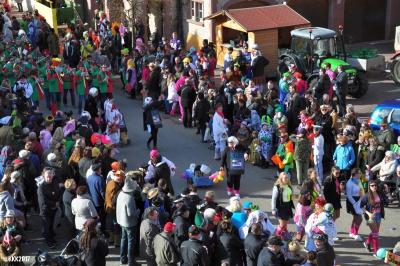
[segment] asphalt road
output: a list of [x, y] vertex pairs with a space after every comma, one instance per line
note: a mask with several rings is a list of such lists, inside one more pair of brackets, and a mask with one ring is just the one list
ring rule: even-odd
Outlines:
[[[185, 129], [176, 114], [174, 117], [162, 114], [163, 123], [164, 127], [159, 130], [158, 145], [161, 154], [174, 162], [177, 167], [177, 175], [171, 179], [178, 193], [186, 184], [186, 180], [179, 177], [192, 163], [209, 165], [215, 172], [219, 167], [219, 161], [213, 161], [213, 151], [208, 149], [208, 144], [201, 144], [199, 135], [195, 135], [195, 129]], [[127, 99], [118, 86], [119, 82], [116, 82], [115, 90], [115, 104], [125, 114], [129, 137], [132, 141], [131, 145], [120, 149], [121, 154], [114, 156], [119, 159], [124, 158], [128, 159], [128, 168], [134, 170], [139, 163], [149, 161], [149, 152], [145, 143], [149, 136], [147, 132], [143, 131], [142, 120], [142, 101]], [[336, 221], [339, 233], [338, 237], [342, 240], [336, 241], [334, 246], [337, 264], [346, 265], [383, 265], [383, 261], [375, 260], [370, 253], [366, 252], [361, 242], [349, 238], [348, 234], [352, 217], [345, 211], [345, 201], [342, 201], [343, 208], [341, 212], [341, 217]], [[241, 196], [243, 201], [250, 200], [254, 203], [259, 205], [261, 209], [268, 212], [274, 225], [277, 225], [277, 221], [270, 213], [270, 202], [275, 172], [273, 168], [263, 170], [248, 163], [246, 167], [246, 174], [242, 176], [241, 187]], [[348, 103], [354, 104], [356, 111], [361, 117], [366, 118], [373, 110], [376, 104], [384, 100], [399, 97], [400, 87], [396, 87], [392, 81], [383, 78], [379, 72], [369, 72], [370, 91], [361, 99], [354, 99], [348, 98]], [[386, 212], [386, 219], [382, 221], [379, 242], [379, 247], [393, 248], [399, 238], [399, 210], [396, 204], [390, 205]], [[41, 219], [37, 216], [31, 216], [28, 220], [36, 232], [27, 234], [35, 245], [22, 247], [24, 255], [34, 256], [38, 247], [46, 251], [46, 246], [41, 234]], [[226, 185], [224, 181], [207, 188], [199, 188], [199, 194], [202, 198], [206, 190], [214, 190], [216, 194], [216, 201], [225, 206], [229, 203], [229, 198], [226, 194]], [[65, 231], [63, 227], [56, 229], [57, 239], [61, 244], [50, 254], [58, 254], [65, 246]], [[119, 250], [110, 247], [110, 254], [107, 259], [107, 265], [119, 265]], [[364, 221], [360, 229], [360, 234], [365, 240], [370, 232]], [[390, 51], [389, 43], [382, 46], [382, 50]], [[294, 223], [290, 222], [289, 229], [295, 231]], [[145, 263], [138, 258], [138, 262]], [[393, 227], [398, 229], [391, 230]]]

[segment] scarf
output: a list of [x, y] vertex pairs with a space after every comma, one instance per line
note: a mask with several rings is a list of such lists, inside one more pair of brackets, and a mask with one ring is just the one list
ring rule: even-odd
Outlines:
[[337, 178], [335, 178], [336, 191], [339, 196], [340, 194], [340, 186]]
[[287, 194], [287, 198], [289, 202], [291, 199], [291, 190], [288, 185], [284, 185], [284, 188]]
[[363, 188], [361, 180], [357, 179], [352, 179], [357, 181], [355, 182], [357, 186], [358, 186], [360, 191], [359, 193], [360, 197], [364, 197], [363, 196], [365, 192], [364, 193], [364, 188]]
[[224, 118], [224, 115], [221, 111], [217, 110], [216, 109], [216, 113], [219, 115], [223, 118]]

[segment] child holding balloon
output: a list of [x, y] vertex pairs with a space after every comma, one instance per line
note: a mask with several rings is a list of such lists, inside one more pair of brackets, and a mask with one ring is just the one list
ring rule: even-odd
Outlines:
[[247, 148], [240, 144], [237, 138], [233, 136], [228, 138], [228, 148], [223, 151], [222, 157], [220, 171], [223, 171], [225, 167], [227, 175], [227, 192], [228, 196], [232, 196], [232, 189], [236, 197], [240, 197], [240, 180], [241, 176], [244, 172], [245, 160], [248, 160]]

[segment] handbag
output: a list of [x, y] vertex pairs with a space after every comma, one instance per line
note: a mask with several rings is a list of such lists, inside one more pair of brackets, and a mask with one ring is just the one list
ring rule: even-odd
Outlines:
[[204, 139], [202, 140], [207, 141], [209, 141], [211, 139], [211, 135], [210, 130], [211, 132], [210, 128], [207, 128], [205, 132]]

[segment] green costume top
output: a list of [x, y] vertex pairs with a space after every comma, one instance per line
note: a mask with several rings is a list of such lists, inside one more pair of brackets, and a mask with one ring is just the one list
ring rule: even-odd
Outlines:
[[89, 71], [90, 74], [94, 77], [92, 82], [92, 86], [95, 87], [99, 87], [99, 83], [97, 79], [97, 76], [98, 72], [101, 72], [97, 66], [91, 67], [89, 65], [89, 69], [88, 67], [86, 67]]
[[40, 100], [39, 90], [38, 86], [34, 78], [29, 77], [27, 80], [32, 86], [33, 90], [33, 92], [30, 98], [31, 98], [32, 101], [35, 102]]
[[77, 88], [77, 92], [79, 96], [82, 96], [86, 94], [86, 77], [81, 75], [83, 71], [79, 70], [80, 71], [77, 71], [75, 75], [80, 78], [76, 80]]
[[57, 73], [53, 70], [50, 71], [52, 72], [47, 74], [48, 78], [49, 90], [51, 92], [59, 92], [59, 88], [58, 84], [59, 78], [57, 77]]
[[100, 71], [99, 71], [96, 78], [98, 80], [99, 88], [100, 93], [107, 93], [107, 88], [108, 82], [106, 81], [102, 81], [106, 78], [106, 74], [104, 72]]
[[44, 79], [44, 81], [42, 87], [43, 91], [44, 89], [48, 90], [49, 88], [49, 83], [47, 78], [46, 69], [44, 66], [42, 67], [37, 67], [37, 68], [39, 72], [39, 77]]
[[27, 35], [28, 33], [28, 26], [29, 26], [27, 21], [25, 20], [21, 20], [20, 23], [20, 27], [24, 30]]

